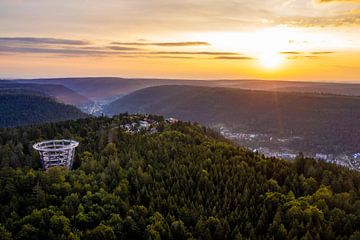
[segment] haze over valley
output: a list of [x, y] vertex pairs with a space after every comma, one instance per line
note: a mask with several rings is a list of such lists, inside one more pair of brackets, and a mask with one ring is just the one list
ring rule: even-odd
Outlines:
[[[235, 143], [266, 155], [279, 157], [287, 159], [293, 159], [300, 153], [326, 161], [357, 169], [355, 156], [360, 151], [358, 143], [360, 139], [360, 84], [280, 81], [246, 80], [215, 80], [209, 81], [199, 80], [153, 79], [97, 78], [63, 78], [61, 79], [37, 79], [2, 81], [0, 85], [3, 89], [9, 89], [36, 90], [53, 98], [57, 101], [73, 105], [80, 109], [85, 113], [97, 116], [106, 115], [110, 116], [126, 112], [138, 114], [156, 114], [179, 119], [179, 120], [197, 122], [213, 129]], [[77, 119], [77, 115], [68, 115], [64, 113], [64, 118]]]

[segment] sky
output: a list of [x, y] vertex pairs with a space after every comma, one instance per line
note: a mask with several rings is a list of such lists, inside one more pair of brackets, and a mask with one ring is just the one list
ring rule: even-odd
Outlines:
[[190, 0], [29, 0], [0, 0], [0, 78], [66, 77], [83, 76], [106, 76], [189, 79], [264, 79], [343, 82], [360, 82], [360, 0]]

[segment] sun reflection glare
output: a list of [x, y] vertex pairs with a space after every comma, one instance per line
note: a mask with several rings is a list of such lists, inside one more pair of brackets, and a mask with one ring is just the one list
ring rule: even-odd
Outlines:
[[270, 52], [262, 54], [259, 58], [260, 62], [263, 67], [272, 69], [280, 66], [283, 63], [283, 59], [284, 60], [282, 55], [276, 52], [270, 53], [272, 52]]

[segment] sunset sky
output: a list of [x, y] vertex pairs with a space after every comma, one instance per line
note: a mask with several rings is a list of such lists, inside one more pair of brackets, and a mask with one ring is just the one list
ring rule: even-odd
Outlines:
[[360, 0], [260, 0], [103, 0], [0, 0], [0, 78], [90, 76], [149, 77], [166, 78], [213, 79], [263, 79], [360, 82]]

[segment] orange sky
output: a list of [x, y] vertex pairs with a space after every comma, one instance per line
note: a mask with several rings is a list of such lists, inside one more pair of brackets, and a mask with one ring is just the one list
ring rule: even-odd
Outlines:
[[243, 0], [174, 0], [170, 1], [158, 0], [109, 0], [105, 1], [89, 0], [0, 0], [0, 70], [2, 78], [33, 77], [103, 76], [215, 79], [235, 79], [250, 78], [296, 80], [360, 82], [360, 0], [290, 0], [286, 1], [270, 0], [257, 1]]

